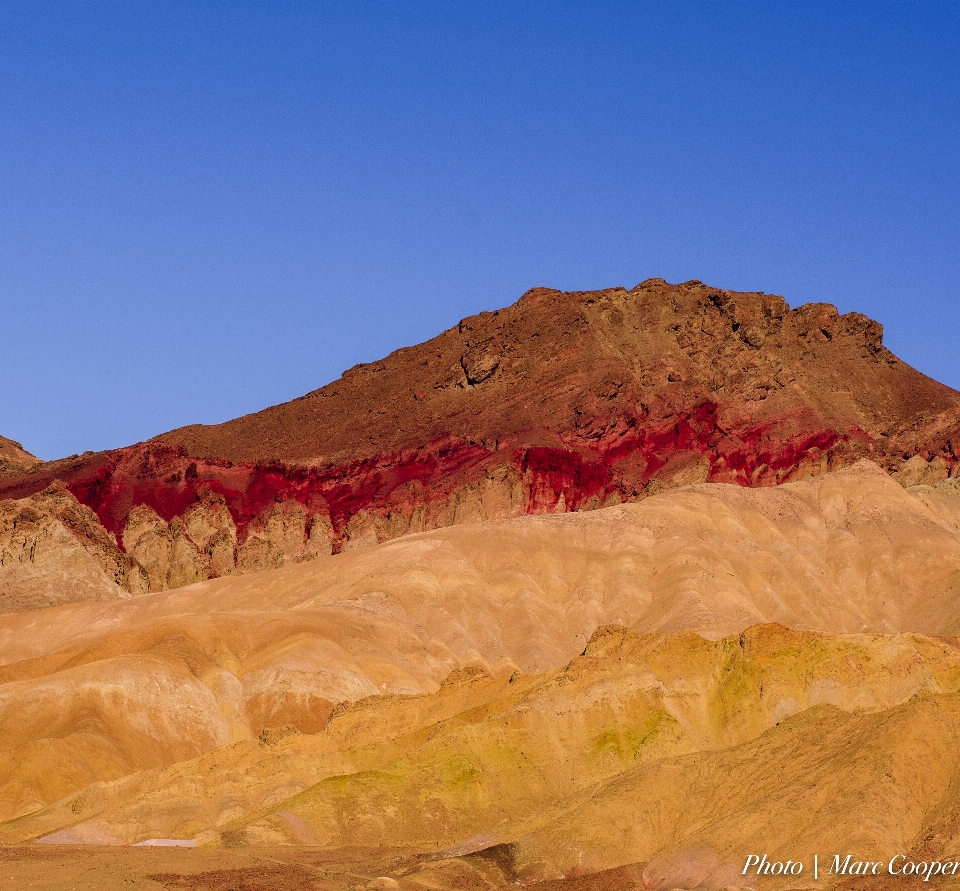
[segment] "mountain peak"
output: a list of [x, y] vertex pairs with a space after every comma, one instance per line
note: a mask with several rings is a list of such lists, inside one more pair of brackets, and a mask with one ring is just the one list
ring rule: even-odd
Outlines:
[[[621, 287], [576, 292], [534, 287], [509, 307], [472, 316], [430, 340], [347, 370], [339, 379], [298, 399], [226, 423], [183, 427], [134, 447], [53, 462], [29, 474], [5, 475], [0, 496], [23, 498], [60, 477], [80, 502], [92, 508], [110, 532], [134, 549], [158, 535], [189, 538], [198, 552], [188, 568], [154, 568], [148, 573], [156, 586], [241, 568], [264, 568], [441, 526], [495, 517], [589, 509], [636, 499], [679, 485], [709, 481], [762, 487], [813, 476], [868, 458], [893, 473], [911, 459], [909, 478], [932, 483], [957, 472], [960, 437], [960, 394], [907, 366], [882, 345], [882, 325], [857, 312], [840, 314], [832, 304], [810, 303], [791, 309], [783, 297], [761, 292], [733, 292], [694, 281], [674, 285], [650, 278], [628, 291]], [[217, 556], [187, 531], [188, 519], [200, 516], [225, 539]]]

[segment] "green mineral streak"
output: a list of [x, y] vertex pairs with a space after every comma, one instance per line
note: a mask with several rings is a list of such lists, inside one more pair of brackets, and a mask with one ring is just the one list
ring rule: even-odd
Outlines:
[[482, 775], [480, 768], [468, 758], [464, 756], [455, 756], [437, 765], [435, 769], [441, 786], [451, 791], [461, 790], [473, 784], [480, 782]]
[[596, 755], [612, 753], [620, 760], [625, 763], [632, 761], [644, 747], [653, 744], [668, 729], [675, 734], [679, 732], [679, 723], [665, 711], [658, 709], [646, 714], [639, 723], [630, 725], [613, 724], [604, 729], [593, 741], [591, 751]]

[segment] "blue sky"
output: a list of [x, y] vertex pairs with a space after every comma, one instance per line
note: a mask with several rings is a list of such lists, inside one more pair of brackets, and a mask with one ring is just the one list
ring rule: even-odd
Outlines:
[[650, 276], [783, 294], [791, 305], [823, 300], [883, 321], [887, 346], [930, 375], [960, 389], [960, 3], [410, 3], [0, 2], [0, 431], [44, 458], [128, 444], [186, 423], [221, 421], [301, 395], [336, 378], [345, 368], [428, 338], [472, 313], [509, 304], [534, 284], [573, 289], [635, 284]]

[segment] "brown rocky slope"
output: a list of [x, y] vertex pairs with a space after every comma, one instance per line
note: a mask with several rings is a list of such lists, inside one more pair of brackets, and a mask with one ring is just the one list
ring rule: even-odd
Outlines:
[[272, 568], [418, 531], [476, 519], [588, 509], [638, 498], [672, 485], [709, 480], [757, 487], [805, 478], [868, 457], [910, 485], [940, 481], [957, 472], [960, 443], [960, 394], [911, 369], [882, 346], [882, 326], [855, 312], [840, 316], [832, 306], [814, 303], [791, 310], [781, 297], [759, 293], [735, 293], [692, 282], [673, 286], [654, 278], [633, 288], [570, 293], [535, 288], [506, 309], [469, 318], [432, 340], [346, 372], [341, 379], [301, 398], [221, 425], [185, 427], [130, 448], [66, 459], [3, 476], [0, 497], [23, 499], [60, 478], [145, 571], [151, 591], [232, 573]]

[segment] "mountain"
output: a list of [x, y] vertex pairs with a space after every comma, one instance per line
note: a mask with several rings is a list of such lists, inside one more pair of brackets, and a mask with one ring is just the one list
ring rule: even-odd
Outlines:
[[[98, 891], [131, 886], [252, 891], [499, 891], [524, 886], [549, 891], [889, 888], [890, 877], [810, 875], [814, 853], [827, 869], [834, 853], [885, 864], [897, 854], [924, 863], [954, 860], [960, 838], [960, 395], [911, 369], [883, 348], [879, 324], [820, 304], [789, 309], [782, 298], [651, 280], [634, 288], [567, 294], [537, 288], [510, 308], [468, 319], [428, 343], [392, 354], [298, 400], [218, 426], [184, 428], [127, 448], [44, 463], [0, 439], [0, 851], [8, 885]], [[804, 878], [742, 875], [747, 853], [804, 861]], [[960, 888], [952, 874], [937, 887]]]
[[587, 510], [637, 499], [675, 485], [706, 481], [762, 486], [813, 476], [868, 457], [908, 485], [938, 482], [956, 472], [960, 442], [960, 394], [911, 369], [882, 346], [882, 326], [855, 312], [842, 315], [824, 303], [791, 309], [780, 296], [723, 291], [694, 281], [674, 286], [653, 278], [633, 288], [569, 293], [534, 288], [509, 308], [472, 317], [426, 343], [397, 351], [381, 361], [351, 368], [336, 382], [288, 403], [220, 425], [185, 427], [128, 448], [64, 459], [0, 478], [0, 498], [23, 499], [61, 479], [80, 503], [91, 508], [121, 548], [143, 567], [152, 591], [206, 578], [276, 567], [454, 523], [517, 515]]

